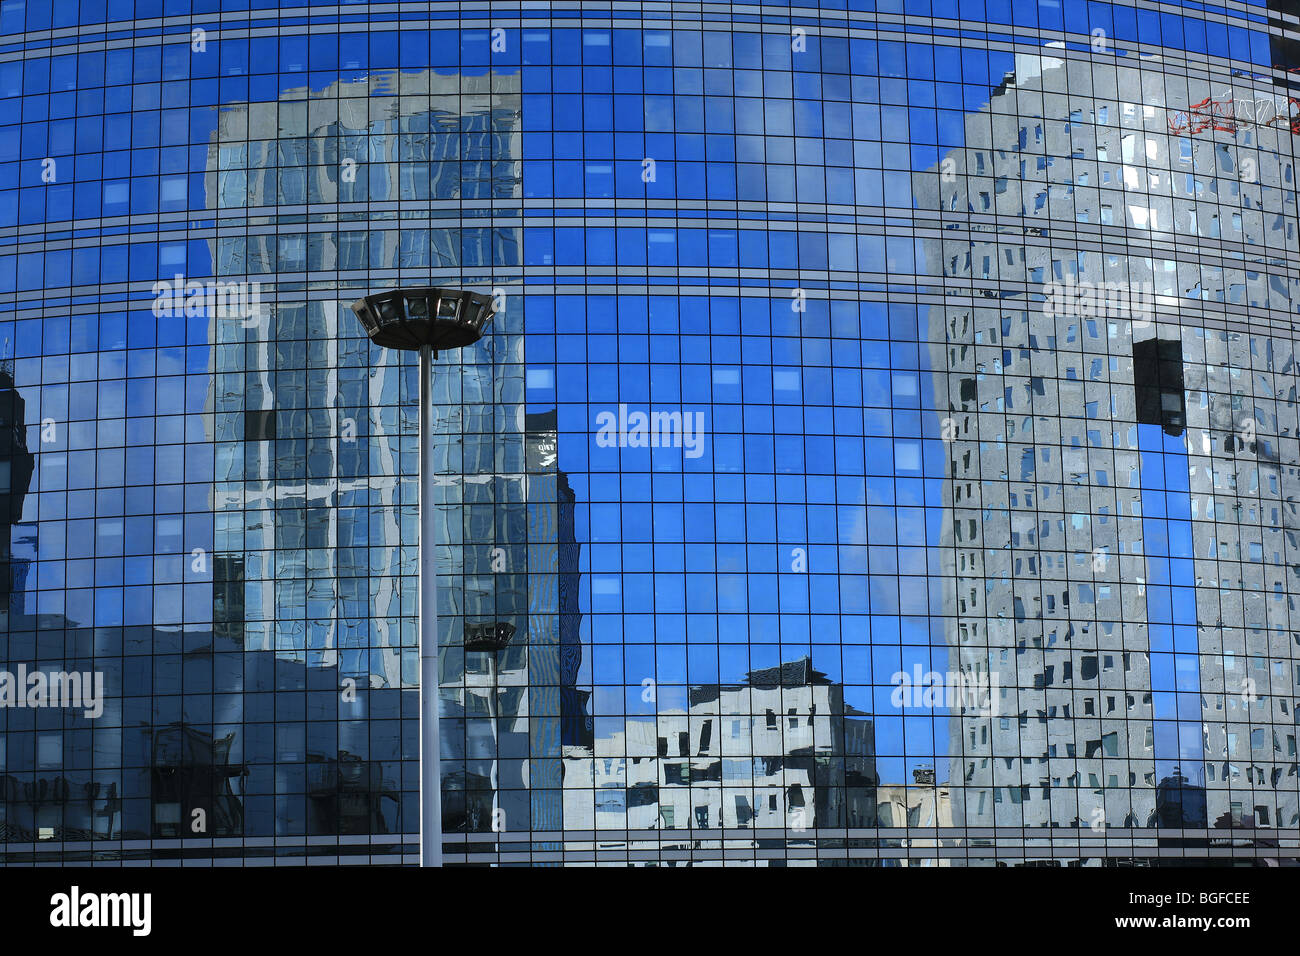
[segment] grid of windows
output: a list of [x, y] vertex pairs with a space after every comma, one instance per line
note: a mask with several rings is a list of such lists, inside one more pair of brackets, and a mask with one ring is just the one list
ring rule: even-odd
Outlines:
[[1300, 425], [1295, 328], [1300, 292], [1294, 148], [1300, 105], [1286, 78], [1296, 49], [1266, 5], [995, 2], [864, 0], [806, 9], [771, 3], [629, 11], [581, 1], [535, 10], [428, 3], [409, 10], [238, 11], [213, 4], [12, 2], [0, 11], [0, 584], [0, 861], [315, 857], [414, 862], [416, 820], [416, 365], [369, 343], [346, 305], [381, 287], [444, 284], [493, 294], [499, 311], [484, 341], [436, 366], [436, 441], [444, 840], [449, 862], [968, 865], [1209, 855], [1296, 857], [1300, 802], [1297, 761]]

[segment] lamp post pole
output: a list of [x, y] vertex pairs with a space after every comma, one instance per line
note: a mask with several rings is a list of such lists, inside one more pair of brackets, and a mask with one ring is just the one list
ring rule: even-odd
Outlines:
[[460, 348], [477, 342], [493, 316], [492, 299], [479, 294], [444, 288], [424, 287], [385, 291], [362, 298], [351, 306], [372, 342], [383, 347], [419, 351], [419, 544], [419, 721], [419, 786], [420, 866], [442, 866], [442, 830], [439, 717], [439, 686], [434, 481], [433, 405], [432, 369], [439, 351]]
[[439, 707], [438, 629], [434, 484], [432, 346], [425, 345], [420, 348], [419, 421], [419, 599], [418, 603], [420, 675], [419, 703], [420, 789], [420, 849], [421, 867], [442, 867]]

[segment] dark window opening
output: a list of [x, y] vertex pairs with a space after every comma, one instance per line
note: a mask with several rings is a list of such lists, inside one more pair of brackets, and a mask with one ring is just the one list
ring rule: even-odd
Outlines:
[[1182, 435], [1186, 422], [1182, 351], [1180, 340], [1150, 339], [1134, 343], [1134, 382], [1138, 423], [1159, 425], [1168, 434], [1175, 437]]
[[271, 409], [245, 410], [245, 441], [254, 441], [274, 440], [276, 436], [276, 422], [275, 411]]

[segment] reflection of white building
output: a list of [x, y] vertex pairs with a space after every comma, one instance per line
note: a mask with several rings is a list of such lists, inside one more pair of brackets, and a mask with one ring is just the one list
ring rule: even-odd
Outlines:
[[844, 704], [841, 686], [830, 682], [805, 659], [751, 674], [745, 686], [704, 685], [685, 688], [687, 706], [665, 705], [666, 689], [659, 687], [661, 706], [653, 716], [627, 716], [624, 732], [597, 736], [594, 753], [565, 748], [565, 829], [594, 829], [600, 839], [603, 831], [652, 830], [702, 831], [723, 828], [784, 828], [792, 839], [822, 826], [872, 826], [875, 782], [874, 738], [871, 722]]
[[[914, 179], [918, 204], [939, 217], [939, 228], [925, 246], [929, 269], [944, 276], [944, 304], [930, 307], [929, 341], [938, 413], [949, 433], [943, 447], [951, 518], [945, 529], [948, 635], [963, 668], [990, 668], [1004, 691], [999, 716], [954, 715], [950, 751], [954, 819], [958, 825], [1147, 827], [1153, 825], [1157, 769], [1154, 742], [1146, 583], [1152, 579], [1143, 539], [1143, 488], [1162, 487], [1160, 476], [1142, 477], [1137, 435], [1139, 377], [1133, 357], [1155, 338], [1181, 356], [1185, 457], [1165, 457], [1188, 472], [1194, 559], [1185, 579], [1195, 582], [1200, 699], [1210, 822], [1224, 811], [1265, 807], [1270, 820], [1297, 823], [1295, 743], [1296, 647], [1290, 623], [1298, 581], [1296, 354], [1292, 340], [1264, 329], [1289, 322], [1300, 302], [1294, 247], [1297, 223], [1292, 135], [1282, 127], [1244, 125], [1236, 132], [1171, 135], [1170, 115], [1227, 87], [1240, 99], [1261, 95], [1242, 80], [1225, 85], [1100, 58], [1017, 56], [1016, 69], [966, 123], [966, 144]], [[1046, 283], [1071, 281], [1148, 288], [1156, 294], [1156, 315], [1045, 315], [1034, 295]], [[1259, 440], [1245, 450], [1233, 437], [1250, 417]], [[1246, 677], [1254, 677], [1260, 700], [1247, 704], [1241, 692]]]
[[[334, 667], [361, 687], [416, 687], [417, 387], [414, 355], [372, 348], [346, 305], [365, 292], [399, 284], [503, 285], [519, 261], [517, 231], [460, 215], [467, 202], [488, 213], [494, 201], [519, 198], [519, 75], [465, 75], [425, 71], [380, 73], [315, 89], [286, 89], [278, 100], [223, 107], [209, 148], [208, 197], [221, 214], [212, 249], [216, 272], [223, 280], [259, 282], [265, 320], [209, 319], [213, 374], [207, 418], [215, 445], [215, 628], [243, 650], [266, 649], [312, 667]], [[556, 494], [537, 504], [529, 494], [545, 490], [545, 464], [530, 468], [525, 435], [520, 300], [511, 295], [482, 343], [439, 361], [434, 378], [437, 539], [445, 828], [488, 829], [493, 809], [504, 810], [514, 828], [559, 825], [558, 616], [541, 610], [556, 589], [553, 553], [545, 567]], [[368, 752], [366, 700], [338, 712], [353, 752]], [[494, 652], [465, 651], [465, 635], [501, 626], [513, 639]]]

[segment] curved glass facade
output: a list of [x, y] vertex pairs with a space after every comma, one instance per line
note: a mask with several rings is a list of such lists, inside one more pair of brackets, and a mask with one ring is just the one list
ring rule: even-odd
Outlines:
[[1299, 702], [1300, 278], [1295, 150], [1300, 124], [1300, 26], [1279, 4], [949, 0], [851, 0], [806, 7], [769, 3], [347, 4], [291, 7], [182, 0], [0, 3], [0, 671], [0, 861], [415, 862], [418, 824], [416, 589], [417, 361], [369, 343], [348, 304], [391, 286], [449, 285], [495, 296], [490, 334], [435, 365], [444, 848], [449, 864], [1094, 865], [1224, 857], [1286, 864], [1300, 858]]

